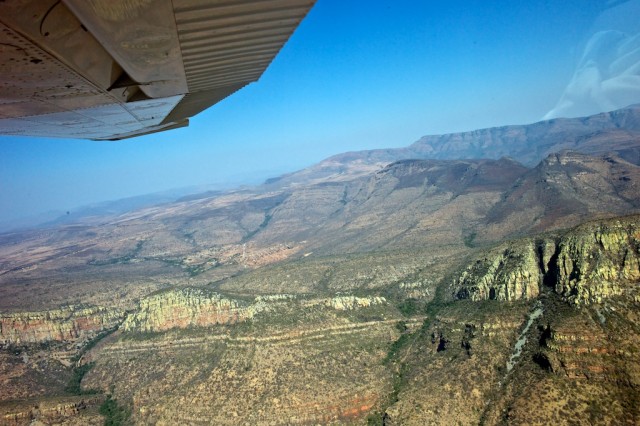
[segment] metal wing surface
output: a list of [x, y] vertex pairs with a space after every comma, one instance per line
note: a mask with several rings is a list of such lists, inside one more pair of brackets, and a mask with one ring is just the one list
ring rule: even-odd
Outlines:
[[313, 5], [314, 0], [10, 0], [0, 2], [0, 134], [104, 140], [116, 140], [186, 126], [188, 119], [259, 78]]

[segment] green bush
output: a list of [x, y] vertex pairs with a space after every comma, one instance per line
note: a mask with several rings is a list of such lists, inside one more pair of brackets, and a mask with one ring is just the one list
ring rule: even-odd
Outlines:
[[469, 248], [473, 248], [476, 247], [474, 241], [477, 235], [476, 231], [471, 233], [463, 237], [463, 241], [465, 246]]
[[404, 316], [409, 317], [415, 315], [418, 313], [420, 307], [418, 301], [414, 299], [407, 299], [403, 301], [397, 306], [399, 310]]
[[81, 382], [84, 376], [94, 365], [94, 363], [88, 363], [75, 368], [74, 369], [71, 378], [65, 388], [65, 391], [71, 394], [75, 395], [94, 394], [98, 392], [94, 390], [83, 391], [81, 387]]
[[129, 423], [131, 413], [129, 409], [125, 407], [118, 405], [117, 400], [113, 399], [109, 394], [104, 402], [100, 407], [99, 411], [105, 418], [104, 426], [114, 426], [125, 425]]

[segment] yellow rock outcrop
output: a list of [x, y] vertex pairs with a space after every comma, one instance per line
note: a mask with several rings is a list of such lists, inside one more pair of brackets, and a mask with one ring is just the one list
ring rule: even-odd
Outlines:
[[617, 220], [583, 225], [563, 238], [558, 247], [557, 262], [557, 274], [555, 278], [555, 291], [577, 304], [597, 303], [608, 297], [620, 295], [640, 280], [640, 218], [634, 216]]
[[125, 331], [150, 332], [164, 331], [175, 328], [184, 328], [196, 326], [209, 326], [219, 324], [232, 324], [251, 318], [266, 307], [266, 302], [260, 300], [251, 305], [243, 304], [239, 301], [225, 298], [218, 294], [194, 288], [178, 289], [153, 295], [140, 301], [139, 306], [135, 313], [128, 315], [120, 328]]
[[640, 280], [640, 215], [584, 224], [555, 237], [549, 236], [541, 240], [525, 239], [491, 250], [471, 263], [453, 282], [454, 296], [459, 299], [483, 300], [492, 299], [509, 301], [536, 298], [539, 294], [544, 281], [565, 299], [577, 304], [599, 303], [609, 297], [618, 296], [630, 291], [630, 296], [638, 300], [639, 290], [636, 285]]
[[526, 241], [520, 243], [497, 249], [489, 253], [485, 257], [478, 259], [464, 270], [458, 279], [454, 281], [454, 286], [457, 290], [456, 297], [462, 299], [470, 299], [475, 301], [491, 299], [508, 301], [534, 298], [538, 296], [542, 279], [542, 274], [539, 267], [534, 242]]

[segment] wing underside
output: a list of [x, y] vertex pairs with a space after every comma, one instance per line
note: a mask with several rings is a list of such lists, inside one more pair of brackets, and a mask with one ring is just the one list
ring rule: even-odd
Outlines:
[[116, 140], [186, 126], [189, 118], [259, 78], [312, 6], [315, 0], [35, 0], [15, 0], [0, 3], [0, 134], [109, 140]]

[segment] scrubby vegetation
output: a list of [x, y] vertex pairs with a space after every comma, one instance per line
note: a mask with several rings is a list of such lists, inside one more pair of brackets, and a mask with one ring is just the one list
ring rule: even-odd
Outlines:
[[74, 368], [73, 371], [72, 376], [64, 390], [71, 394], [76, 395], [80, 395], [93, 394], [98, 393], [98, 391], [92, 390], [82, 390], [81, 383], [85, 375], [94, 365], [94, 363], [87, 363]]
[[104, 402], [100, 407], [99, 411], [105, 418], [104, 426], [120, 426], [128, 424], [130, 419], [131, 413], [130, 409], [126, 407], [119, 405], [116, 399], [112, 398], [109, 394]]

